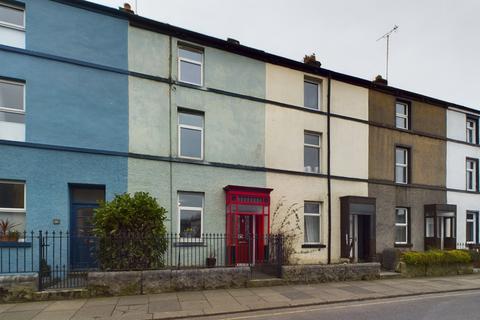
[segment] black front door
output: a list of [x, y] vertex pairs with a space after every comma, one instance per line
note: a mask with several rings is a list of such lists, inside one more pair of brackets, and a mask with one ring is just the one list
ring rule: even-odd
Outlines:
[[92, 234], [94, 210], [99, 207], [99, 202], [105, 200], [105, 188], [96, 186], [71, 186], [70, 191], [71, 212], [70, 213], [70, 264], [73, 269], [85, 269], [94, 268], [96, 264], [95, 254], [96, 244]]
[[358, 239], [357, 237], [358, 243], [358, 262], [364, 262], [370, 260], [370, 216], [366, 215], [358, 215]]

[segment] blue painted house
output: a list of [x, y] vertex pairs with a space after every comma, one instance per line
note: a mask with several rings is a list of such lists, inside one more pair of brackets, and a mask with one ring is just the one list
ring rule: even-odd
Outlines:
[[0, 17], [4, 17], [0, 24], [0, 218], [17, 225], [16, 230], [70, 230], [81, 233], [87, 225], [92, 209], [100, 200], [111, 199], [114, 194], [127, 191], [128, 116], [128, 77], [125, 71], [128, 63], [128, 23], [125, 19], [117, 18], [64, 4], [60, 1], [40, 0], [0, 1]]

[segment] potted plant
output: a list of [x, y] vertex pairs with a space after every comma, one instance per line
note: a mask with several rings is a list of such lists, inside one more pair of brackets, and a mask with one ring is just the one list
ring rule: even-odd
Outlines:
[[193, 236], [193, 229], [191, 227], [187, 227], [187, 229], [186, 227], [182, 233], [182, 237], [187, 238], [192, 238]]
[[215, 252], [211, 252], [209, 256], [209, 257], [206, 258], [206, 265], [208, 268], [212, 268], [215, 267], [216, 263], [216, 261]]
[[9, 242], [14, 241], [18, 241], [20, 234], [18, 231], [12, 231], [13, 228], [19, 225], [20, 224], [15, 224], [11, 223], [8, 219], [2, 220], [4, 219], [0, 219], [0, 241], [6, 242], [7, 241]]

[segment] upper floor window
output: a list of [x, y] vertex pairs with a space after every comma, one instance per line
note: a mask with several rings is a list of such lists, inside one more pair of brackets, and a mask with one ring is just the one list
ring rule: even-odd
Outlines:
[[395, 244], [407, 244], [408, 242], [408, 208], [396, 208], [395, 215]]
[[24, 90], [24, 84], [15, 82], [0, 80], [0, 139], [8, 140], [23, 141], [25, 140], [25, 113]]
[[319, 173], [320, 171], [321, 138], [321, 134], [311, 133], [304, 133], [304, 171], [306, 172]]
[[408, 103], [396, 101], [396, 118], [395, 116], [396, 121], [396, 127], [402, 129], [409, 129], [409, 107]]
[[318, 110], [320, 109], [321, 93], [321, 83], [313, 81], [308, 80], [304, 80], [304, 105], [306, 108]]
[[24, 8], [19, 7], [12, 5], [6, 3], [0, 2], [0, 44], [16, 47], [25, 48], [25, 13]]
[[407, 184], [409, 181], [409, 149], [407, 148], [402, 147], [398, 147], [396, 148], [395, 157], [395, 182], [398, 183]]
[[203, 51], [201, 50], [185, 46], [180, 46], [178, 49], [178, 65], [179, 81], [195, 85], [202, 86], [203, 84]]
[[181, 157], [195, 159], [203, 159], [203, 143], [204, 139], [203, 135], [204, 129], [204, 118], [203, 114], [199, 114], [182, 111], [179, 111], [178, 116], [178, 124], [179, 146], [179, 156]]
[[321, 214], [321, 207], [320, 203], [316, 202], [304, 202], [304, 244], [320, 244], [321, 234], [320, 220]]
[[477, 185], [478, 183], [478, 161], [475, 159], [467, 159], [466, 162], [466, 187], [467, 191], [477, 191], [478, 187]]
[[467, 118], [466, 125], [466, 141], [469, 143], [476, 144], [477, 142], [477, 120], [472, 118]]
[[202, 221], [203, 217], [204, 197], [204, 193], [184, 192], [178, 192], [178, 207], [179, 221], [178, 230], [181, 238], [189, 238], [200, 239], [202, 235], [203, 231], [203, 225]]

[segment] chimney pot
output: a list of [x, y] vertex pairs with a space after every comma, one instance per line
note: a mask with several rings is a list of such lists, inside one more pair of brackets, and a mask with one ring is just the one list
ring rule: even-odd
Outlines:
[[377, 75], [373, 81], [373, 83], [383, 85], [388, 85], [388, 81], [381, 76], [382, 75]]
[[123, 7], [118, 8], [120, 9], [120, 10], [128, 13], [132, 13], [133, 15], [134, 11], [132, 9], [130, 4], [128, 3], [124, 3]]
[[227, 42], [238, 45], [240, 45], [240, 41], [232, 38], [227, 38]]
[[305, 55], [303, 59], [303, 62], [306, 64], [314, 66], [320, 68], [321, 66], [321, 62], [316, 60], [315, 52], [310, 55]]

